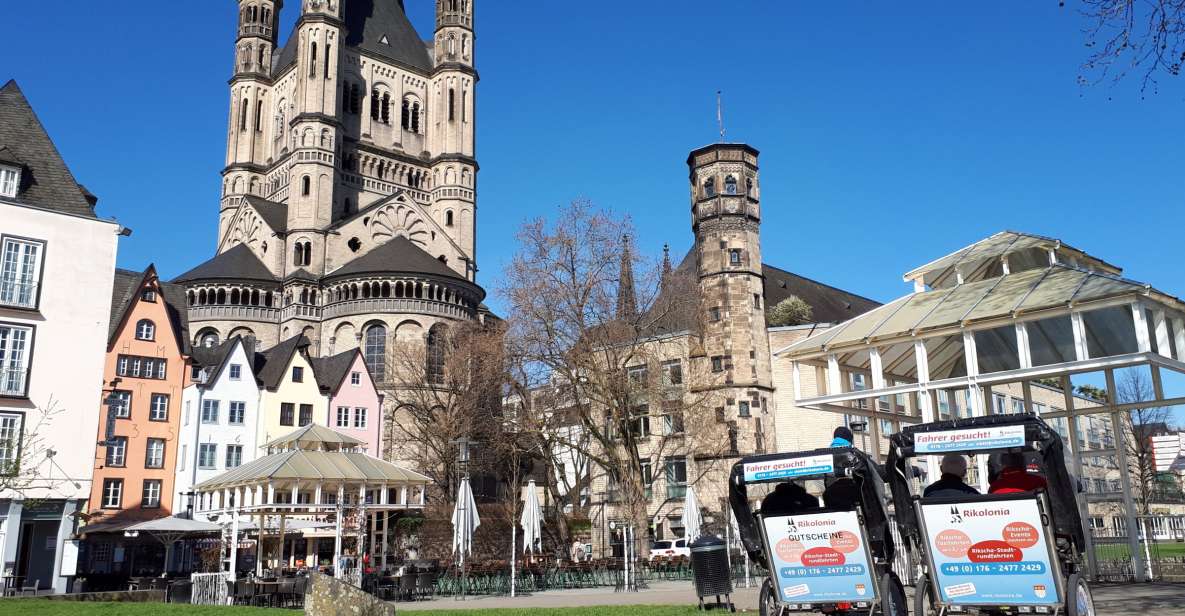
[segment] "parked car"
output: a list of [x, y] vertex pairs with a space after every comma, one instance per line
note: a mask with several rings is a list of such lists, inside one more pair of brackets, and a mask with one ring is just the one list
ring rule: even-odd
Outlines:
[[666, 557], [681, 556], [690, 557], [690, 551], [687, 544], [687, 539], [653, 541], [651, 545], [650, 556], [651, 561], [660, 556]]

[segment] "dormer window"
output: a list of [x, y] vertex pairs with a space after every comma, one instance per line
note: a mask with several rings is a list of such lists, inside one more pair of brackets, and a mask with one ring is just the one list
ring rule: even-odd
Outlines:
[[0, 197], [4, 197], [15, 198], [20, 181], [20, 170], [14, 167], [0, 166]]
[[141, 299], [146, 302], [156, 303], [156, 291], [150, 288], [147, 288], [142, 291]]

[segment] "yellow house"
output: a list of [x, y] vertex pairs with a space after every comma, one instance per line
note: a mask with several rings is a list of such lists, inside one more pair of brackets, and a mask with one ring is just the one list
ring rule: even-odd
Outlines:
[[308, 353], [310, 341], [302, 335], [282, 342], [268, 351], [260, 354], [257, 360], [257, 376], [260, 386], [260, 403], [257, 418], [257, 445], [261, 446], [270, 441], [305, 426], [315, 423], [323, 426], [329, 397], [321, 392]]

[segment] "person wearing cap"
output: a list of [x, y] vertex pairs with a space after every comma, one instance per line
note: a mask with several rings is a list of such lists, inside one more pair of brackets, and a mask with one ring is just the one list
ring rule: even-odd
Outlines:
[[961, 496], [971, 494], [979, 494], [978, 490], [966, 484], [965, 479], [968, 466], [966, 458], [962, 454], [948, 453], [942, 459], [940, 464], [941, 478], [926, 488], [923, 493], [924, 497]]
[[853, 432], [846, 426], [840, 426], [835, 429], [830, 447], [834, 448], [845, 447], [853, 447], [854, 437]]

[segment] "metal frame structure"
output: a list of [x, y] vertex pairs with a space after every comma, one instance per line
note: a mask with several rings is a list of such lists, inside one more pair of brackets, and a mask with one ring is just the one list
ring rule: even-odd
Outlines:
[[[990, 414], [993, 387], [1019, 383], [1023, 389], [1025, 410], [1034, 411], [1031, 383], [1038, 380], [1058, 380], [1065, 395], [1065, 411], [1042, 415], [1067, 418], [1074, 474], [1083, 477], [1077, 422], [1079, 415], [1108, 415], [1117, 435], [1113, 447], [1089, 451], [1092, 456], [1115, 456], [1119, 468], [1123, 506], [1129, 529], [1136, 529], [1136, 514], [1125, 444], [1130, 437], [1120, 414], [1142, 409], [1185, 405], [1185, 397], [1166, 397], [1162, 370], [1185, 376], [1185, 302], [1145, 284], [1121, 278], [1121, 269], [1052, 238], [1004, 231], [904, 275], [915, 292], [774, 353], [791, 362], [795, 407], [871, 418], [871, 455], [881, 458], [879, 419], [907, 423], [934, 422], [938, 391], [966, 390], [972, 417]], [[1115, 373], [1128, 368], [1148, 369], [1153, 392], [1148, 400], [1119, 400]], [[1088, 373], [1104, 374], [1106, 399], [1086, 408], [1077, 408], [1070, 377]], [[1128, 533], [1136, 572], [1143, 572], [1137, 532]], [[815, 391], [809, 391], [803, 374], [815, 370]], [[869, 388], [854, 388], [852, 375], [860, 375]], [[1096, 571], [1093, 546], [1088, 544], [1091, 573]], [[937, 477], [937, 460], [928, 460], [930, 476]], [[904, 397], [904, 413], [892, 412]], [[1079, 507], [1086, 512], [1086, 497], [1080, 496]]]

